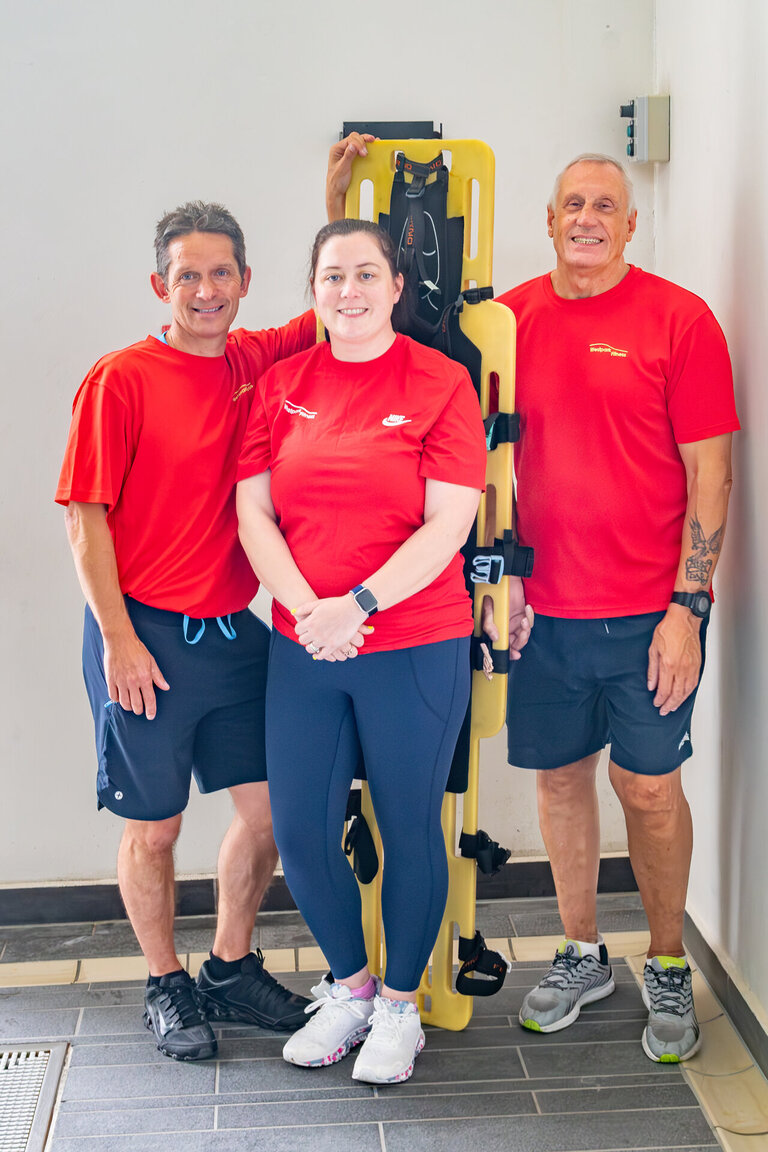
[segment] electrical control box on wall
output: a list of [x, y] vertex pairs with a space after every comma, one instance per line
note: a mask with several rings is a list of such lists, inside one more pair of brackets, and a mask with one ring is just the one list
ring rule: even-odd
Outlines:
[[627, 143], [626, 152], [631, 162], [647, 162], [651, 161], [668, 162], [670, 157], [670, 95], [649, 96], [635, 97], [620, 108], [620, 116], [629, 120], [627, 127]]

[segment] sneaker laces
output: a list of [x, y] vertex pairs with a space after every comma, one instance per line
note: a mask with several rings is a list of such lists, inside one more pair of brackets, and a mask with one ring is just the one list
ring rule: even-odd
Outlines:
[[370, 1022], [372, 1026], [371, 1035], [375, 1037], [375, 1043], [397, 1048], [401, 1042], [404, 1022], [413, 1014], [406, 1012], [399, 1012], [389, 1009], [378, 996], [374, 1003], [374, 1011], [370, 1018]]
[[541, 986], [554, 987], [564, 991], [572, 983], [575, 970], [585, 958], [578, 955], [570, 942], [563, 952], [558, 951], [555, 956], [551, 968], [540, 984]]
[[193, 987], [185, 982], [164, 987], [160, 985], [160, 993], [157, 999], [160, 1003], [164, 1016], [169, 1024], [174, 1026], [178, 1023], [182, 1028], [193, 1027], [205, 1022], [205, 1017], [197, 1001]]
[[659, 972], [648, 965], [645, 970], [645, 976], [653, 1011], [667, 1013], [682, 1017], [692, 1008], [692, 997], [690, 983], [690, 969], [671, 967]]
[[264, 956], [261, 949], [257, 948], [253, 954], [260, 970], [259, 975], [259, 980], [270, 988], [274, 988], [283, 993], [288, 992], [279, 982], [264, 966]]
[[313, 995], [318, 997], [303, 1010], [312, 1017], [305, 1027], [324, 1032], [330, 1028], [333, 1018], [333, 1010], [347, 1013], [366, 1023], [370, 1020], [370, 1001], [352, 997], [350, 989], [345, 985], [330, 985], [321, 983], [311, 989]]

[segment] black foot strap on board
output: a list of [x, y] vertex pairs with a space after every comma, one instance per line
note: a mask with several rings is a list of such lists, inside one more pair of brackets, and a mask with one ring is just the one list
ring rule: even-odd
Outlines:
[[493, 841], [484, 830], [478, 829], [476, 834], [470, 834], [462, 832], [459, 841], [459, 850], [462, 857], [475, 859], [480, 870], [485, 875], [495, 875], [511, 857], [511, 851], [500, 846], [497, 842]]
[[456, 978], [456, 990], [461, 995], [486, 997], [495, 994], [502, 988], [506, 975], [511, 969], [511, 962], [505, 959], [500, 953], [488, 949], [481, 933], [477, 930], [473, 938], [459, 937], [459, 958], [461, 966]]
[[362, 884], [369, 884], [377, 874], [379, 865], [378, 857], [372, 835], [361, 809], [361, 790], [356, 788], [350, 791], [347, 806], [345, 821], [349, 826], [344, 842], [344, 853], [352, 858], [352, 865], [355, 875]]

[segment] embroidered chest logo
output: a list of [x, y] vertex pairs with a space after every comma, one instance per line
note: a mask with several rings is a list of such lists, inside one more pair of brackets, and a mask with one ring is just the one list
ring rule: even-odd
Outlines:
[[611, 357], [624, 358], [628, 358], [628, 351], [616, 348], [604, 342], [596, 342], [589, 345], [590, 352], [595, 353], [602, 353], [610, 355]]
[[411, 419], [399, 414], [390, 414], [382, 420], [382, 425], [389, 427], [395, 427], [407, 423], [412, 422]]
[[311, 411], [300, 405], [295, 404], [285, 399], [284, 406], [284, 410], [290, 414], [297, 415], [309, 420], [314, 420], [318, 413]]
[[239, 387], [234, 394], [232, 398], [233, 402], [237, 401], [242, 396], [251, 390], [253, 390], [254, 384], [249, 382]]

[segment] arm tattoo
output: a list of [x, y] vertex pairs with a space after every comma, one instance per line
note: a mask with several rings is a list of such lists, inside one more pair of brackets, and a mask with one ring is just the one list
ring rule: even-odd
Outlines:
[[691, 517], [689, 522], [693, 551], [685, 562], [686, 578], [706, 585], [713, 565], [713, 560], [706, 558], [710, 555], [717, 555], [720, 551], [723, 534], [723, 524], [710, 537], [706, 537], [700, 523], [695, 517]]

